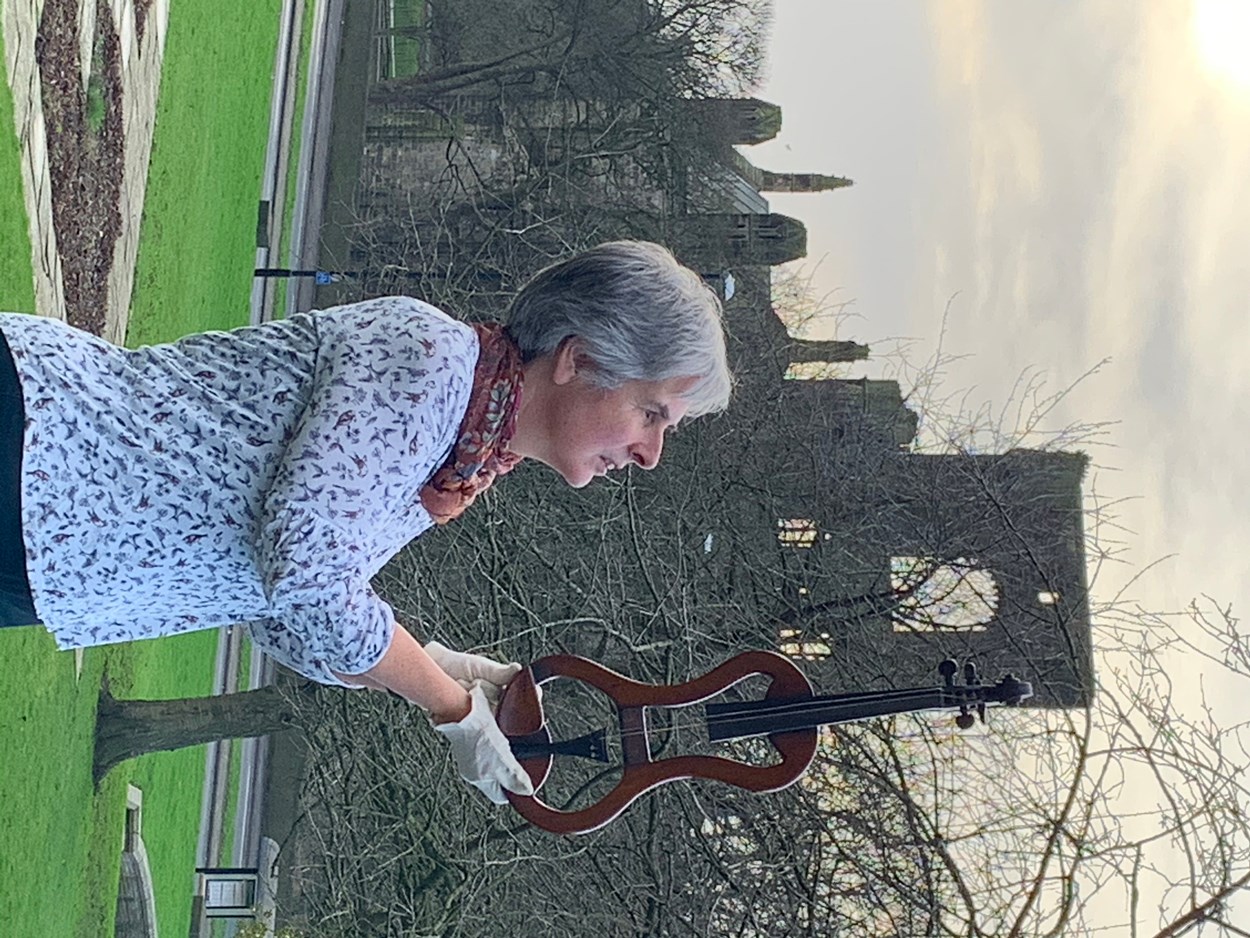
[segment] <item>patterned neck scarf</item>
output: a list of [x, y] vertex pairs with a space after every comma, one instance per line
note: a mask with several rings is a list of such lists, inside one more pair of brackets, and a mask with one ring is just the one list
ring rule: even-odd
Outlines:
[[523, 379], [520, 350], [500, 324], [473, 324], [480, 346], [468, 408], [460, 426], [457, 441], [448, 459], [434, 474], [420, 492], [421, 502], [437, 524], [444, 524], [460, 516], [481, 492], [490, 487], [496, 477], [513, 469], [523, 458], [508, 451], [521, 401]]

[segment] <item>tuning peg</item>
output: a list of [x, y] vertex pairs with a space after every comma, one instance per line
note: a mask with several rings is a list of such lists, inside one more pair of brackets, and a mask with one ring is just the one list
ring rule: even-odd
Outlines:
[[948, 687], [954, 686], [954, 677], [958, 670], [957, 663], [952, 659], [947, 658], [939, 663], [938, 670], [940, 675]]
[[974, 661], [970, 660], [964, 664], [964, 675], [965, 683], [970, 686], [975, 686], [980, 684], [978, 669]]

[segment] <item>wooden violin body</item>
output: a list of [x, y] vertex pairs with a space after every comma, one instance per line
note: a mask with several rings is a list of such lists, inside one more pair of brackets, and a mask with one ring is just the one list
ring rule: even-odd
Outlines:
[[653, 685], [637, 682], [587, 659], [571, 655], [552, 655], [535, 661], [508, 685], [497, 713], [498, 725], [515, 743], [519, 739], [541, 745], [543, 739], [551, 743], [537, 686], [556, 677], [573, 678], [596, 688], [615, 701], [621, 730], [624, 775], [614, 790], [592, 806], [576, 811], [560, 811], [543, 802], [537, 795], [549, 773], [555, 753], [517, 754], [535, 786], [535, 796], [507, 795], [514, 808], [530, 822], [548, 831], [567, 834], [589, 832], [609, 823], [639, 796], [663, 783], [680, 779], [709, 778], [757, 792], [775, 791], [795, 782], [809, 766], [817, 747], [817, 728], [794, 730], [767, 736], [782, 756], [782, 762], [762, 768], [715, 756], [687, 755], [654, 760], [648, 743], [645, 707], [684, 707], [708, 699], [747, 677], [760, 674], [773, 678], [765, 699], [794, 700], [814, 697], [809, 681], [785, 656], [765, 651], [752, 651], [735, 656], [700, 678], [677, 685]]
[[[536, 789], [533, 797], [506, 793], [513, 807], [531, 823], [550, 832], [566, 834], [590, 832], [610, 822], [643, 793], [669, 781], [698, 778], [721, 781], [754, 792], [776, 791], [797, 781], [810, 765], [816, 751], [819, 726], [881, 715], [931, 709], [958, 709], [960, 727], [972, 725], [972, 707], [983, 713], [986, 702], [1014, 704], [1031, 695], [1031, 686], [1008, 676], [992, 687], [980, 685], [973, 666], [966, 666], [967, 686], [955, 686], [956, 663], [945, 660], [939, 668], [945, 682], [944, 687], [817, 696], [803, 673], [789, 659], [777, 653], [757, 650], [739, 654], [700, 678], [676, 685], [653, 685], [639, 682], [576, 655], [551, 655], [535, 661], [508, 684], [495, 717]], [[603, 730], [569, 741], [553, 741], [543, 710], [539, 686], [561, 676], [597, 688], [616, 705], [622, 756], [622, 777], [614, 789], [589, 807], [568, 811], [555, 808], [538, 797], [557, 755], [578, 755], [607, 761]], [[709, 755], [680, 755], [657, 759], [652, 754], [647, 723], [647, 708], [681, 708], [700, 703], [757, 674], [771, 679], [762, 700], [708, 705], [704, 714], [711, 741], [765, 736], [776, 749], [781, 760], [765, 767]]]

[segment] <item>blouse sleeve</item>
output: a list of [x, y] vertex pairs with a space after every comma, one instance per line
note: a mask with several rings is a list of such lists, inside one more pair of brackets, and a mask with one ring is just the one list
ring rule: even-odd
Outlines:
[[277, 658], [300, 673], [324, 683], [341, 684], [332, 673], [359, 674], [375, 666], [389, 645], [396, 619], [389, 605], [376, 595], [369, 582], [382, 557], [388, 557], [419, 530], [412, 530], [395, 544], [395, 518], [410, 512], [424, 483], [446, 456], [468, 401], [478, 344], [470, 329], [441, 316], [431, 317], [422, 303], [405, 315], [373, 303], [326, 313], [319, 317], [318, 367], [311, 398], [265, 499], [257, 548], [258, 568], [273, 617], [252, 625], [253, 636]]

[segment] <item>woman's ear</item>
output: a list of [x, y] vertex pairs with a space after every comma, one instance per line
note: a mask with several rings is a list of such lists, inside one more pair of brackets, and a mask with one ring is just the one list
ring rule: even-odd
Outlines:
[[586, 365], [587, 360], [581, 348], [581, 341], [575, 336], [571, 336], [564, 339], [557, 348], [553, 356], [552, 381], [559, 386], [571, 382]]

